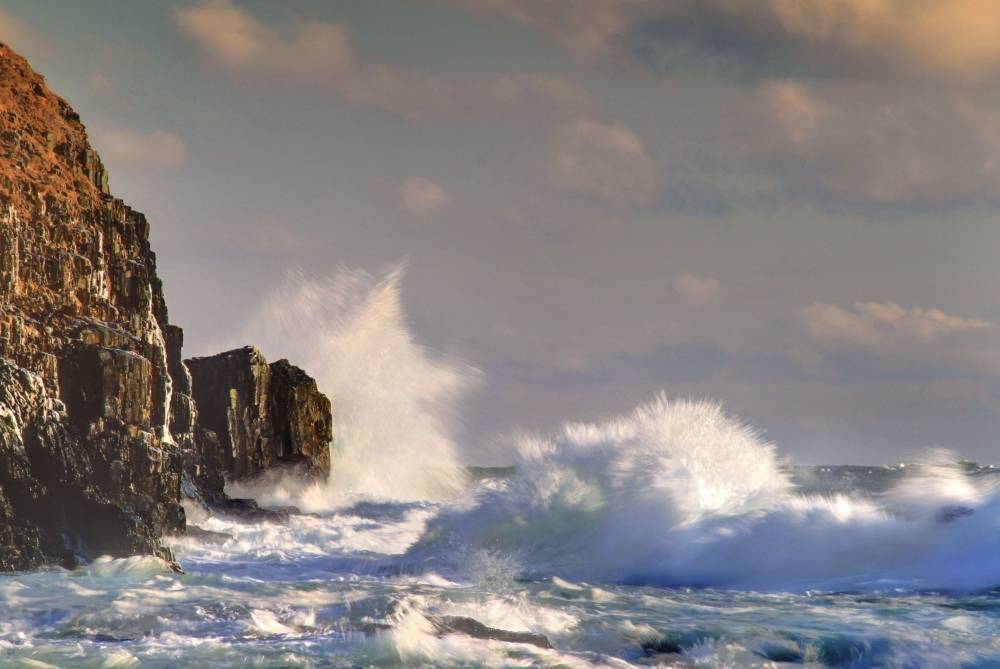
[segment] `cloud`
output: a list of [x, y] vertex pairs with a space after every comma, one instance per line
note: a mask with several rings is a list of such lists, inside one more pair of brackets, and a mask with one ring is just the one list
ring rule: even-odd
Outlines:
[[778, 73], [847, 74], [864, 78], [889, 75], [971, 80], [1000, 72], [1000, 5], [992, 0], [771, 0], [740, 2], [729, 0], [439, 0], [475, 14], [496, 16], [536, 29], [571, 51], [586, 56], [615, 54], [629, 56], [658, 70], [669, 69], [684, 60], [715, 60], [729, 68], [747, 70], [766, 76]]
[[797, 317], [812, 340], [824, 346], [844, 346], [874, 351], [906, 342], [926, 343], [952, 334], [993, 328], [993, 324], [987, 320], [950, 315], [936, 308], [904, 308], [894, 303], [860, 302], [848, 308], [830, 304], [817, 303], [799, 311]]
[[661, 186], [661, 176], [659, 168], [651, 158], [639, 137], [628, 127], [618, 124], [609, 124], [587, 119], [578, 120], [562, 126], [558, 131], [555, 139], [550, 168], [550, 180], [559, 189], [592, 197], [612, 206], [624, 207], [653, 205], [657, 201]]
[[110, 93], [113, 89], [113, 84], [109, 78], [104, 74], [100, 72], [97, 72], [92, 75], [88, 81], [88, 87], [94, 94], [102, 95]]
[[929, 97], [918, 91], [890, 90], [875, 84], [807, 84], [783, 80], [762, 82], [742, 107], [743, 125], [737, 143], [713, 148], [740, 169], [758, 170], [777, 178], [780, 188], [794, 197], [818, 197], [840, 202], [883, 205], [950, 205], [977, 199], [994, 200], [1000, 197], [1000, 134], [993, 121], [999, 100], [993, 95], [942, 92]]
[[761, 86], [757, 91], [759, 99], [770, 117], [776, 123], [785, 139], [791, 144], [801, 146], [815, 138], [831, 115], [831, 109], [827, 104], [810, 94], [805, 86], [791, 81], [770, 81]]
[[31, 56], [46, 53], [49, 49], [47, 42], [32, 28], [28, 24], [4, 9], [0, 8], [0, 42], [8, 44], [15, 50], [27, 56]]
[[101, 155], [110, 163], [158, 167], [176, 167], [184, 163], [188, 156], [188, 146], [177, 134], [161, 130], [156, 130], [145, 134], [126, 129], [103, 127], [93, 129], [93, 142]]
[[720, 286], [719, 281], [713, 278], [701, 278], [689, 274], [685, 274], [674, 281], [673, 286], [675, 293], [683, 297], [690, 306], [698, 307], [706, 305], [713, 300]]
[[405, 210], [418, 215], [427, 215], [439, 212], [451, 204], [451, 198], [448, 192], [440, 185], [426, 178], [414, 176], [410, 176], [403, 180], [400, 190], [400, 203]]
[[438, 0], [443, 4], [449, 5], [477, 15], [495, 16], [536, 29], [553, 38], [561, 45], [582, 56], [590, 57], [607, 55], [613, 51], [617, 40], [626, 32], [635, 17], [634, 11], [650, 4], [645, 0]]
[[452, 81], [438, 77], [418, 75], [373, 58], [367, 58], [356, 50], [347, 27], [338, 23], [314, 19], [298, 20], [284, 32], [265, 24], [229, 0], [210, 0], [201, 4], [175, 9], [174, 18], [181, 30], [199, 46], [211, 64], [229, 75], [243, 80], [286, 84], [312, 89], [330, 90], [353, 104], [376, 109], [406, 118], [419, 119], [442, 115], [455, 116], [464, 113], [492, 113], [499, 106], [515, 104], [538, 104], [557, 109], [570, 105], [575, 111], [590, 104], [590, 94], [581, 87], [554, 77], [526, 74], [510, 74], [479, 80]]

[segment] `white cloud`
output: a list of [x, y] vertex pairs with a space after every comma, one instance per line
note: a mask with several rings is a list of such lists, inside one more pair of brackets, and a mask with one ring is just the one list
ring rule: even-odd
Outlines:
[[718, 280], [710, 277], [706, 278], [686, 274], [677, 278], [673, 284], [674, 291], [686, 300], [689, 305], [697, 307], [706, 305], [713, 300], [719, 290], [720, 284]]
[[894, 303], [860, 302], [848, 308], [830, 304], [817, 303], [799, 311], [798, 318], [812, 340], [823, 345], [857, 347], [873, 351], [907, 342], [924, 343], [955, 333], [967, 332], [992, 328], [993, 324], [985, 320], [951, 315], [936, 308], [904, 308]]
[[188, 146], [177, 134], [161, 130], [156, 130], [149, 133], [140, 133], [127, 129], [103, 127], [93, 129], [93, 143], [100, 154], [110, 163], [160, 167], [176, 167], [184, 163], [188, 156]]
[[590, 104], [590, 94], [581, 87], [554, 77], [526, 74], [510, 74], [478, 80], [451, 81], [438, 77], [418, 75], [376, 59], [367, 58], [356, 50], [346, 27], [338, 23], [314, 19], [298, 20], [285, 32], [265, 24], [229, 0], [212, 0], [175, 10], [174, 17], [180, 29], [200, 47], [212, 65], [232, 76], [247, 80], [272, 82], [330, 90], [349, 102], [411, 119], [467, 113], [492, 113], [500, 106], [514, 104], [540, 104], [557, 110], [569, 106], [576, 112]]
[[560, 128], [555, 139], [550, 172], [552, 183], [562, 190], [592, 196], [612, 206], [648, 206], [655, 203], [660, 193], [661, 177], [659, 168], [651, 158], [639, 137], [628, 127], [618, 124], [607, 124], [587, 119], [581, 119]]
[[429, 215], [440, 211], [450, 205], [452, 201], [448, 192], [440, 185], [426, 178], [415, 176], [410, 176], [403, 181], [400, 191], [400, 203], [405, 210], [418, 215]]

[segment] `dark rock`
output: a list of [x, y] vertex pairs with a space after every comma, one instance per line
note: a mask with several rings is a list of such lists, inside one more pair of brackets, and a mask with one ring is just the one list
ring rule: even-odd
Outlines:
[[511, 643], [523, 643], [546, 649], [552, 648], [550, 641], [544, 635], [527, 632], [518, 632], [489, 627], [472, 618], [456, 616], [437, 616], [429, 618], [438, 635], [460, 634], [479, 639], [494, 640]]
[[145, 217], [107, 194], [107, 174], [76, 115], [17, 54], [0, 45], [0, 156], [0, 360], [0, 570], [25, 569], [52, 562], [70, 566], [99, 555], [170, 554], [158, 543], [161, 534], [184, 532], [184, 514], [180, 505], [181, 443], [195, 442], [193, 403], [171, 397], [175, 387], [189, 396], [191, 383], [182, 371], [179, 329], [170, 326]]
[[[325, 476], [329, 473], [329, 446], [332, 439], [332, 419], [330, 402], [317, 388], [315, 381], [300, 369], [283, 360], [269, 365], [257, 347], [245, 347], [208, 357], [196, 358], [185, 361], [192, 378], [192, 391], [198, 410], [198, 425], [218, 435], [223, 467], [228, 478], [238, 480], [256, 476], [282, 465], [297, 465], [312, 475]], [[212, 464], [206, 463], [206, 469], [211, 470]]]
[[946, 506], [939, 510], [936, 517], [937, 521], [941, 523], [948, 523], [963, 517], [969, 516], [974, 514], [974, 509], [972, 508], [958, 505]]
[[251, 521], [263, 520], [286, 521], [291, 513], [298, 513], [298, 509], [294, 507], [276, 508], [261, 508], [254, 499], [232, 498], [226, 498], [212, 505], [212, 510], [218, 513], [242, 520]]

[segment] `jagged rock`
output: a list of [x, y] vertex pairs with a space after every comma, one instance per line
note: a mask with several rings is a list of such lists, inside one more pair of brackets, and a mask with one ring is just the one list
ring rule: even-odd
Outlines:
[[68, 565], [103, 554], [120, 555], [148, 553], [169, 557], [169, 551], [159, 545], [159, 536], [185, 530], [179, 490], [184, 455], [179, 444], [197, 442], [193, 428], [196, 411], [190, 400], [190, 381], [182, 371], [180, 330], [170, 325], [145, 217], [109, 195], [107, 174], [75, 112], [49, 89], [25, 60], [0, 43], [0, 570], [23, 569], [52, 561]]
[[309, 473], [324, 477], [329, 471], [329, 445], [332, 438], [332, 419], [330, 402], [317, 388], [315, 381], [300, 369], [283, 360], [268, 365], [260, 350], [254, 347], [244, 347], [212, 356], [186, 360], [186, 364], [191, 373], [193, 394], [198, 410], [198, 426], [218, 434], [225, 474], [233, 480], [256, 476], [277, 466], [298, 465]]
[[544, 635], [528, 632], [519, 632], [490, 627], [472, 618], [460, 616], [433, 616], [428, 618], [438, 635], [460, 634], [479, 639], [488, 640], [494, 640], [511, 643], [523, 643], [546, 649], [552, 648], [549, 639]]

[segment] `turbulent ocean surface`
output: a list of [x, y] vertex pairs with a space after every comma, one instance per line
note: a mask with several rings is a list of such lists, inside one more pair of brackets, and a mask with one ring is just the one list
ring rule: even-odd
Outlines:
[[779, 458], [776, 448], [711, 402], [671, 402], [663, 394], [621, 416], [510, 439], [511, 468], [474, 471], [461, 466], [454, 426], [469, 371], [418, 346], [404, 326], [397, 290], [398, 271], [380, 277], [348, 272], [318, 282], [297, 277], [264, 304], [244, 338], [304, 365], [333, 399], [337, 424], [331, 480], [313, 484], [274, 478], [229, 492], [300, 510], [281, 521], [238, 522], [189, 504], [190, 535], [167, 539], [187, 573], [175, 575], [156, 558], [99, 559], [85, 568], [0, 576], [0, 667], [810, 667], [997, 668], [1000, 659], [1000, 470], [963, 463], [947, 452], [926, 452], [916, 464], [879, 467], [796, 467]]
[[[286, 522], [240, 523], [190, 510], [197, 535], [172, 541], [187, 574], [169, 573], [157, 558], [105, 559], [75, 571], [56, 570], [0, 577], [0, 666], [38, 667], [646, 667], [1000, 667], [1000, 567], [1000, 505], [992, 487], [995, 470], [937, 463], [902, 468], [834, 467], [771, 471], [781, 482], [777, 500], [757, 498], [755, 490], [726, 491], [720, 479], [683, 480], [706, 462], [680, 463], [660, 485], [631, 479], [651, 472], [631, 469], [605, 452], [611, 442], [604, 440], [594, 450], [601, 472], [554, 448], [530, 464], [541, 470], [485, 472], [456, 502], [357, 502], [337, 511], [293, 514]], [[442, 632], [437, 623], [450, 617], [475, 620], [490, 628], [544, 635], [552, 648]], [[714, 411], [709, 405], [683, 410]]]

